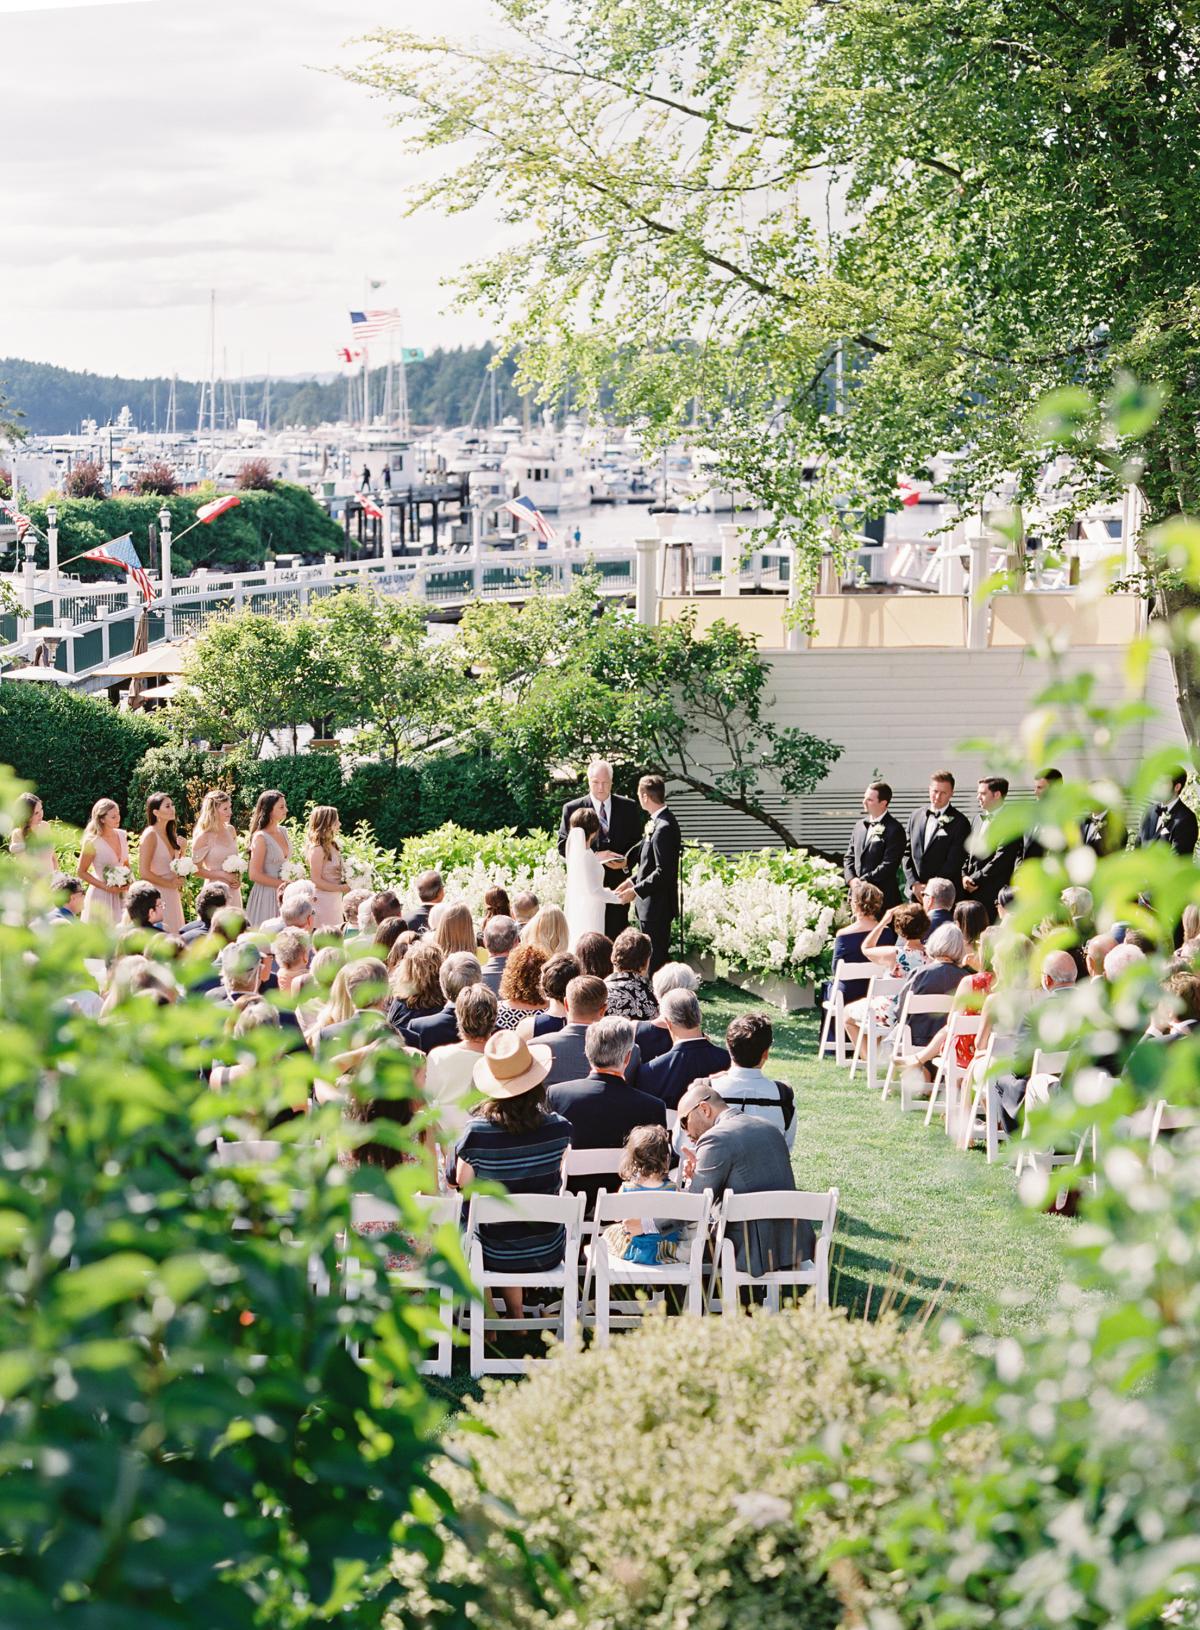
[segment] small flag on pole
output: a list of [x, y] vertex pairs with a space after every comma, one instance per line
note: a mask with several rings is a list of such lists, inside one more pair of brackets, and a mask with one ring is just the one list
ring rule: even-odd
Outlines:
[[154, 592], [147, 573], [142, 566], [131, 540], [131, 534], [126, 533], [94, 550], [85, 552], [81, 558], [104, 564], [111, 564], [125, 571], [140, 590], [147, 604], [154, 600]]
[[367, 340], [400, 326], [402, 319], [401, 312], [397, 309], [371, 309], [364, 311], [350, 311], [353, 336], [356, 340]]
[[557, 532], [528, 496], [507, 500], [504, 506], [505, 510], [516, 518], [520, 524], [531, 529], [542, 543], [550, 544], [557, 540]]
[[231, 494], [225, 494], [198, 508], [196, 512], [196, 522], [203, 524], [209, 524], [219, 516], [228, 510], [239, 505], [241, 501], [238, 496]]
[[337, 349], [336, 353], [338, 360], [344, 364], [353, 364], [361, 360], [364, 354], [363, 350], [346, 347], [342, 347]]
[[914, 483], [903, 477], [899, 477], [897, 483], [897, 489], [901, 500], [902, 506], [908, 508], [917, 505], [920, 501], [920, 495]]
[[380, 520], [384, 518], [383, 511], [379, 504], [366, 492], [359, 495], [358, 501], [362, 512], [370, 518]]

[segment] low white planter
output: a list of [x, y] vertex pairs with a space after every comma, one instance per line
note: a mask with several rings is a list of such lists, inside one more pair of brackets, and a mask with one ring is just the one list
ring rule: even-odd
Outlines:
[[761, 975], [728, 968], [724, 964], [719, 969], [713, 956], [693, 957], [686, 959], [706, 983], [720, 978], [759, 997], [766, 1003], [785, 1012], [812, 1009], [815, 1004], [814, 986], [810, 983], [803, 983], [773, 975]]

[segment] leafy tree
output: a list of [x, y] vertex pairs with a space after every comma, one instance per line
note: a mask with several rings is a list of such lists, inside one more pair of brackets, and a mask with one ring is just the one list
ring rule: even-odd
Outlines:
[[67, 497], [82, 499], [102, 499], [107, 496], [102, 467], [95, 460], [79, 460], [66, 474], [63, 481], [63, 492]]
[[12, 478], [12, 471], [0, 465], [0, 498], [10, 499], [13, 495]]
[[[665, 436], [686, 427], [695, 403], [728, 482], [748, 487], [798, 542], [809, 577], [838, 510], [895, 507], [896, 476], [952, 454], [944, 489], [968, 508], [1014, 470], [1023, 503], [1034, 500], [1046, 455], [1024, 437], [1029, 407], [1051, 388], [1086, 386], [1103, 397], [1125, 369], [1166, 392], [1167, 408], [1142, 440], [1140, 482], [1152, 519], [1200, 510], [1200, 455], [1192, 423], [1198, 310], [1192, 263], [1200, 212], [1194, 181], [1200, 154], [1194, 83], [1200, 18], [1174, 1], [932, 0], [916, 9], [886, 0], [648, 0], [637, 6], [497, 0], [502, 43], [465, 45], [406, 31], [380, 31], [375, 60], [349, 76], [390, 98], [413, 143], [442, 157], [417, 200], [456, 211], [486, 198], [522, 229], [514, 246], [463, 274], [461, 295], [503, 313], [525, 377], [559, 396], [569, 378], [593, 401], [604, 378], [615, 378], [615, 412]], [[1134, 403], [1109, 445], [1080, 441], [1074, 473], [1051, 494], [1063, 525], [1080, 502], [1117, 493], [1130, 475], [1117, 453], [1143, 420]], [[1200, 736], [1200, 652], [1177, 655], [1180, 694], [1193, 736]], [[1156, 574], [1164, 611], [1185, 591]]]
[[198, 636], [190, 656], [183, 690], [170, 718], [178, 737], [201, 736], [216, 744], [244, 743], [256, 758], [266, 740], [279, 731], [291, 731], [292, 751], [296, 752], [298, 726], [326, 711], [327, 691], [338, 682], [322, 650], [313, 618], [301, 616], [274, 617], [248, 610], [207, 624]]
[[[19, 422], [24, 418], [24, 414], [20, 408], [14, 408], [4, 391], [0, 389], [0, 440], [11, 442], [23, 440], [27, 433], [26, 429]], [[11, 492], [11, 475], [9, 475], [10, 488]]]
[[753, 638], [720, 621], [703, 637], [696, 634], [694, 614], [653, 629], [635, 623], [621, 608], [597, 607], [591, 583], [586, 578], [564, 599], [532, 595], [523, 608], [495, 605], [468, 608], [461, 635], [472, 664], [480, 671], [483, 696], [471, 711], [516, 774], [548, 781], [553, 768], [564, 763], [582, 766], [595, 752], [658, 770], [709, 799], [758, 820], [789, 847], [798, 847], [796, 836], [762, 802], [769, 785], [796, 796], [817, 786], [841, 752], [835, 744], [800, 730], [772, 724], [769, 668], [757, 653]]
[[174, 496], [179, 490], [179, 482], [174, 469], [163, 460], [156, 460], [149, 463], [136, 477], [133, 491], [139, 495]]
[[334, 716], [340, 725], [360, 728], [362, 750], [384, 755], [394, 768], [402, 757], [418, 754], [450, 738], [453, 732], [455, 710], [465, 682], [453, 647], [429, 639], [424, 608], [419, 603], [359, 590], [348, 590], [321, 599], [312, 610], [312, 635], [321, 665], [323, 702], [320, 711]]
[[271, 473], [269, 462], [264, 458], [256, 458], [245, 461], [238, 471], [237, 486], [240, 491], [253, 490], [272, 491], [277, 483]]

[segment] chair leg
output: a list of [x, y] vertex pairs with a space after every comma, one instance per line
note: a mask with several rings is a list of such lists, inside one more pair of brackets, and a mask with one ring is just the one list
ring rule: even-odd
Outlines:
[[863, 1051], [866, 1028], [865, 1023], [858, 1031], [856, 1038], [854, 1050], [851, 1060], [849, 1079], [853, 1080], [857, 1072], [859, 1061]]
[[998, 1096], [994, 1083], [988, 1082], [986, 1086], [986, 1113], [985, 1136], [986, 1158], [988, 1163], [993, 1163], [998, 1157], [998, 1137], [999, 1103]]
[[469, 1338], [470, 1372], [473, 1379], [477, 1379], [483, 1375], [485, 1338], [484, 1325], [486, 1314], [486, 1304], [483, 1296], [472, 1299], [469, 1312]]
[[597, 1345], [606, 1348], [610, 1342], [610, 1287], [607, 1245], [598, 1239], [595, 1246], [595, 1330]]
[[574, 1263], [564, 1275], [565, 1282], [563, 1291], [561, 1309], [561, 1337], [564, 1350], [569, 1353], [576, 1349], [579, 1339], [578, 1316], [578, 1264]]

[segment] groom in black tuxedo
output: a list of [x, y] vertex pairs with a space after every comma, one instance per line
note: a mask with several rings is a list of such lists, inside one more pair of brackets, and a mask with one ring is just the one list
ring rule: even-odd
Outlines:
[[650, 973], [654, 972], [670, 959], [670, 940], [672, 924], [679, 912], [682, 839], [676, 818], [665, 804], [665, 783], [662, 776], [652, 774], [641, 777], [638, 787], [639, 802], [649, 819], [637, 855], [635, 877], [622, 886], [621, 892], [626, 903], [634, 903], [638, 927], [651, 939]]
[[[589, 795], [568, 802], [563, 806], [558, 837], [558, 853], [565, 856], [570, 819], [574, 812], [583, 808], [593, 808], [601, 822], [596, 847], [598, 855], [611, 854], [615, 859], [604, 868], [604, 886], [615, 891], [628, 879], [626, 855], [640, 843], [643, 818], [636, 801], [612, 793], [613, 773], [612, 764], [597, 759], [588, 766]], [[628, 904], [608, 903], [605, 912], [605, 933], [612, 940], [628, 925]]]
[[910, 898], [918, 903], [923, 903], [924, 885], [933, 877], [947, 878], [960, 890], [971, 826], [967, 817], [951, 805], [956, 780], [950, 771], [938, 771], [930, 779], [928, 804], [915, 811], [908, 822], [903, 868]]
[[855, 826], [844, 860], [844, 874], [847, 884], [857, 879], [872, 884], [881, 890], [885, 909], [901, 904], [898, 874], [905, 847], [905, 833], [899, 822], [888, 812], [893, 790], [886, 782], [878, 781], [868, 785], [863, 797], [864, 818]]

